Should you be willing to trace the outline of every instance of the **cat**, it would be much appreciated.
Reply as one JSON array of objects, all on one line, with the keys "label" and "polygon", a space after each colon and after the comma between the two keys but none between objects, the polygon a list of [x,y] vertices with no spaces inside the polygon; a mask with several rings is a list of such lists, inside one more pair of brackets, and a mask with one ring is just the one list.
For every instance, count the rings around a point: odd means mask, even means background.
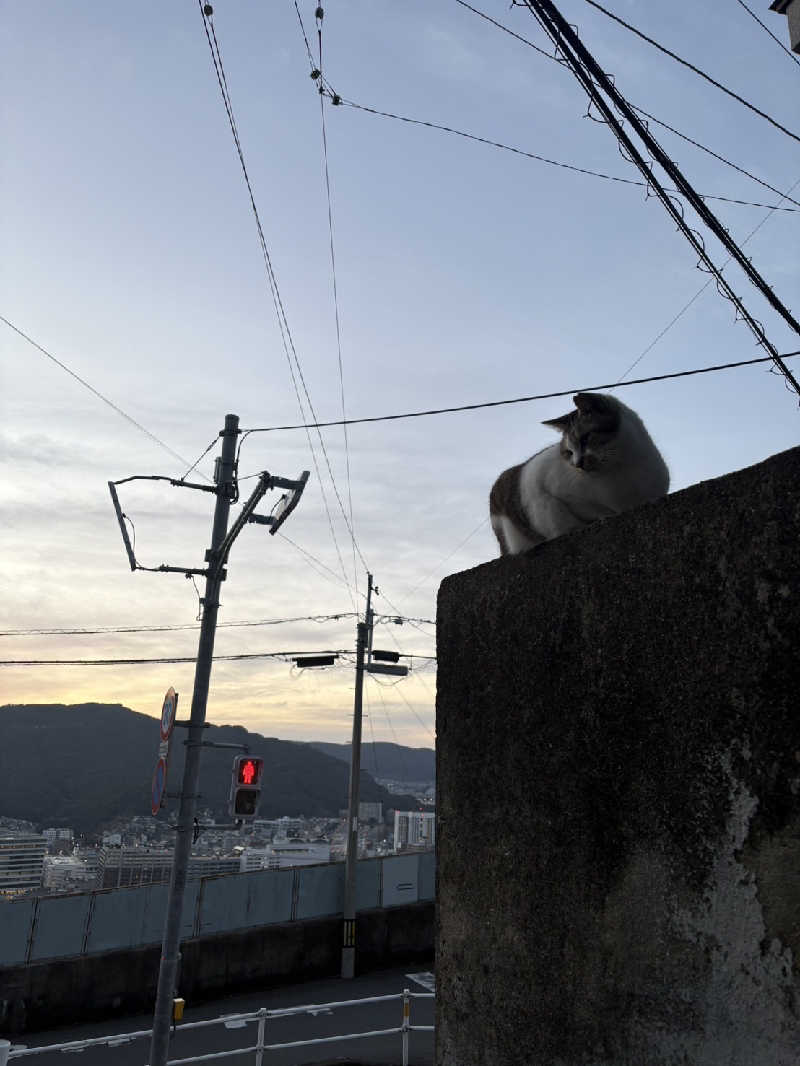
[{"label": "cat", "polygon": [[543,449],[526,461],[503,472],[496,481],[490,493],[490,518],[502,555],[517,554],[550,539],[665,495],[669,488],[669,470],[638,415],[612,395],[586,392],[574,395],[575,411],[542,423],[562,433],[561,441]]}]

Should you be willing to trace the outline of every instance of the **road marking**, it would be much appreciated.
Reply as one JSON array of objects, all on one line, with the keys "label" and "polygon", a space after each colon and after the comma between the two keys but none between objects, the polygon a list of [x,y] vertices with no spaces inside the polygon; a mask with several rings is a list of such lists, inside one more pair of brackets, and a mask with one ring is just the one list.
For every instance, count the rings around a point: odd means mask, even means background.
[{"label": "road marking", "polygon": [[426,972],[412,973],[404,975],[409,979],[420,985],[428,991],[435,992],[435,974],[428,971]]}]

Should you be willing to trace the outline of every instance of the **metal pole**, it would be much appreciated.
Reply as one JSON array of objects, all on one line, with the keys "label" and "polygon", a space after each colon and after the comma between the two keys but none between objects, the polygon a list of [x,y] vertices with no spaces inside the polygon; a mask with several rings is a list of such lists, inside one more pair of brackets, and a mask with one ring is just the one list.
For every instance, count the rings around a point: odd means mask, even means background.
[{"label": "metal pole", "polygon": [[355,974],[356,928],[355,918],[356,910],[356,867],[358,855],[358,826],[362,708],[365,652],[370,644],[373,619],[371,607],[372,575],[368,574],[368,588],[365,621],[357,624],[357,638],[355,691],[348,804],[348,828],[345,873],[344,916],[341,974],[342,979],[352,979]]},{"label": "metal pole", "polygon": [[258,1014],[258,1023],[257,1042],[255,1066],[262,1066],[267,1014],[267,1008],[260,1008]]},{"label": "metal pole", "polygon": [[410,1015],[410,1004],[409,989],[405,988],[403,991],[403,1010],[402,1033],[402,1066],[408,1066],[409,1056],[409,1037]]},{"label": "metal pole", "polygon": [[226,536],[230,507],[234,493],[234,468],[239,419],[237,415],[228,414],[222,434],[222,448],[215,475],[217,490],[211,547],[206,554],[208,568],[198,649],[183,779],[170,883],[167,913],[163,939],[149,1061],[150,1066],[167,1066],[173,1002],[178,966],[183,900],[190,856],[199,777],[201,747],[212,663],[220,588],[225,573],[216,567],[218,549]]}]

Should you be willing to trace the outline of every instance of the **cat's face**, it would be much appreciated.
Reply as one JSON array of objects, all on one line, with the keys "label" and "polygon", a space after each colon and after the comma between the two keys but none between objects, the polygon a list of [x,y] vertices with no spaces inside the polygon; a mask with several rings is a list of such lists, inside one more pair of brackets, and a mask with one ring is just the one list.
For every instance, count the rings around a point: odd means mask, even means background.
[{"label": "cat's face", "polygon": [[607,447],[617,434],[620,417],[619,409],[613,399],[600,394],[580,393],[574,397],[576,409],[561,417],[543,423],[561,431],[560,453],[563,460],[576,469],[590,473],[602,470],[608,458]]}]

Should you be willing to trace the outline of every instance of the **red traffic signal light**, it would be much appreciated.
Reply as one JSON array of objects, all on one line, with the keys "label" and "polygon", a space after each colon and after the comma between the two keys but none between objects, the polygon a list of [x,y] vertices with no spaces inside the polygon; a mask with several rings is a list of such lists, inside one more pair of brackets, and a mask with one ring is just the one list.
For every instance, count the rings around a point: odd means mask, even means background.
[{"label": "red traffic signal light", "polygon": [[262,777],[264,762],[263,758],[246,755],[235,756],[232,771],[232,776],[229,800],[229,814],[238,819],[255,817],[260,799]]},{"label": "red traffic signal light", "polygon": [[252,758],[248,756],[237,760],[238,764],[237,773],[237,783],[241,785],[253,786],[259,784],[263,767],[263,759],[259,758]]}]

